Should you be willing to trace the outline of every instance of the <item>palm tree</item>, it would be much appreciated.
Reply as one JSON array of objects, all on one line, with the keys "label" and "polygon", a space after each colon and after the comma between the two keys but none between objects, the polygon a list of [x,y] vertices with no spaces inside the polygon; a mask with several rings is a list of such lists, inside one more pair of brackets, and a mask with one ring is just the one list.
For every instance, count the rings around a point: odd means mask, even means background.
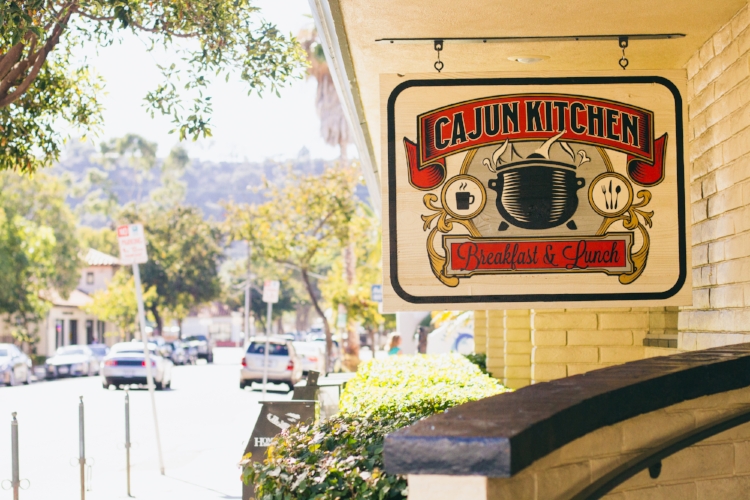
[{"label": "palm tree", "polygon": [[330,145],[339,146],[340,152],[340,161],[347,162],[347,147],[351,140],[351,131],[336,92],[327,62],[315,28],[311,28],[302,31],[299,35],[299,40],[308,57],[309,65],[307,72],[308,78],[313,78],[317,81],[316,100],[316,107],[320,122],[320,133],[325,142]]}]

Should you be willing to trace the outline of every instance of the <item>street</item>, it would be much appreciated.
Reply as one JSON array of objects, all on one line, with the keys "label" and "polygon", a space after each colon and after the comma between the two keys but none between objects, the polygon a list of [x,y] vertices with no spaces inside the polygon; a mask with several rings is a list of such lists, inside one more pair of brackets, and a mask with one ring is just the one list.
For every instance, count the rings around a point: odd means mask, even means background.
[{"label": "street", "polygon": [[[214,350],[215,361],[213,365],[174,366],[172,390],[155,393],[166,473],[164,477],[160,476],[153,421],[148,392],[144,389],[130,390],[131,420],[131,491],[134,498],[160,500],[174,498],[185,500],[239,499],[241,490],[238,463],[260,409],[261,391],[239,390],[238,373],[242,349],[223,348]],[[91,464],[91,477],[87,499],[103,499],[126,498],[124,407],[125,390],[104,390],[98,377],[43,381],[26,386],[0,387],[0,481],[11,478],[11,412],[18,412],[20,455],[20,477],[30,481],[30,487],[19,495],[22,500],[80,499],[78,414],[79,396],[84,396],[86,457]],[[291,399],[291,395],[279,390],[283,387],[270,385],[279,392],[268,392],[267,400]],[[12,498],[12,492],[0,490],[0,499]]]}]

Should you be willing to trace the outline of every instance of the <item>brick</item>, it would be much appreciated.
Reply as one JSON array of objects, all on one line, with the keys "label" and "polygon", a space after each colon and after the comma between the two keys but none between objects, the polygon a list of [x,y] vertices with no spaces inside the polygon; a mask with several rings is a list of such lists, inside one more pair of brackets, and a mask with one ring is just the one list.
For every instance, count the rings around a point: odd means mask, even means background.
[{"label": "brick", "polygon": [[[698,72],[700,68],[700,62],[697,56],[692,56],[687,64],[687,76],[690,83],[694,77]],[[695,90],[693,89],[691,94],[689,94],[689,100],[694,94]]]},{"label": "brick", "polygon": [[715,87],[715,95],[717,98],[725,93],[736,85],[750,76],[750,67],[748,64],[748,56],[746,54],[738,58],[736,62],[726,69],[716,78]]},{"label": "brick", "polygon": [[644,347],[640,346],[620,347],[603,346],[599,348],[600,356],[600,361],[603,363],[621,363],[643,359],[644,357]]},{"label": "brick", "polygon": [[719,55],[729,46],[733,39],[731,22],[727,24],[716,32],[712,38],[713,46],[715,55]]},{"label": "brick", "polygon": [[506,342],[505,350],[506,352],[506,356],[510,354],[530,354],[532,349],[532,345],[530,341],[526,342]]},{"label": "brick", "polygon": [[603,331],[581,330],[570,330],[567,335],[568,345],[592,346],[609,345],[613,345],[628,346],[633,345],[633,335],[631,330],[611,330]]},{"label": "brick", "polygon": [[573,363],[567,365],[568,376],[578,375],[609,366],[597,363],[586,363],[582,364],[578,363]]},{"label": "brick", "polygon": [[530,326],[530,315],[524,316],[510,316],[505,318],[504,325],[505,329],[528,329]]},{"label": "brick", "polygon": [[715,101],[715,91],[713,82],[707,85],[702,81],[699,86],[698,80],[694,79],[694,83],[696,96],[689,104],[688,111],[689,119],[691,120],[705,109],[712,103]]},{"label": "brick", "polygon": [[708,245],[704,244],[700,245],[693,246],[692,251],[692,256],[693,266],[704,264],[708,264]]},{"label": "brick", "polygon": [[739,45],[739,53],[744,54],[750,51],[750,30],[746,30],[740,34],[737,38],[737,42]]},{"label": "brick", "polygon": [[[734,447],[735,456],[734,473],[750,473],[750,441],[742,441],[744,442],[735,443]],[[747,427],[745,425],[741,427]]]},{"label": "brick", "polygon": [[523,354],[507,353],[506,351],[505,358],[505,366],[531,366],[531,356],[528,354]]},{"label": "brick", "polygon": [[530,378],[532,372],[533,366],[505,366],[505,377],[508,378],[520,379],[525,378]]},{"label": "brick", "polygon": [[[748,498],[748,493],[750,490],[750,477],[746,476],[736,476],[734,477],[720,478],[696,481],[697,496],[697,500],[714,500],[718,499],[733,500],[739,500]],[[704,476],[708,474],[701,474]]]},{"label": "brick", "polygon": [[713,42],[710,38],[702,45],[698,51],[698,55],[701,67],[705,66],[714,56],[713,46]]},{"label": "brick", "polygon": [[593,313],[576,313],[564,312],[566,313],[548,314],[536,313],[532,318],[532,328],[537,330],[584,329],[596,329],[597,325],[597,316]]},{"label": "brick", "polygon": [[[713,217],[733,209],[740,207],[743,203],[742,186],[736,184],[708,199],[708,216]],[[715,178],[714,180],[714,187],[715,185]]]},{"label": "brick", "polygon": [[725,246],[723,241],[716,242],[709,243],[708,259],[710,263],[715,263],[723,261],[725,258],[725,254],[724,250]]},{"label": "brick", "polygon": [[686,350],[696,350],[696,334],[691,332],[680,332],[678,335],[678,348]]},{"label": "brick", "polygon": [[706,288],[702,288],[698,289],[694,288],[692,292],[693,300],[693,307],[700,309],[708,309],[710,305],[710,297],[709,295],[710,289]]},{"label": "brick", "polygon": [[506,378],[502,381],[506,387],[516,390],[531,385],[531,381],[530,376],[526,378],[519,379],[511,378]]},{"label": "brick", "polygon": [[568,376],[566,364],[543,364],[535,363],[532,367],[531,376],[533,380],[537,382],[554,380]]},{"label": "brick", "polygon": [[567,335],[565,331],[547,330],[534,330],[532,333],[532,344],[536,346],[563,346],[567,344]]},{"label": "brick", "polygon": [[722,144],[722,154],[725,162],[729,162],[742,156],[748,152],[748,146],[750,143],[750,127],[736,134]]},{"label": "brick", "polygon": [[[634,490],[627,490],[622,493],[625,500],[665,500],[669,499],[690,500],[696,500],[697,496],[696,485],[691,482],[689,483],[664,485],[660,484]],[[653,484],[654,481],[649,478],[646,471],[645,478]]]},{"label": "brick", "polygon": [[704,220],[708,218],[708,199],[702,199],[697,202],[692,204],[691,209],[692,215],[692,219],[693,223],[699,222]]},{"label": "brick", "polygon": [[732,36],[735,38],[747,28],[750,23],[750,10],[746,5],[737,12],[730,22],[732,30]]},{"label": "brick", "polygon": [[703,197],[705,198],[717,193],[717,189],[715,175],[707,175],[702,181],[702,189]]},{"label": "brick", "polygon": [[531,331],[528,329],[507,329],[505,332],[505,342],[531,342]]},{"label": "brick", "polygon": [[589,484],[590,478],[590,469],[587,461],[581,463],[552,468],[544,470],[536,474],[537,494],[537,499],[550,499],[567,498],[580,491],[585,486]]},{"label": "brick", "polygon": [[699,183],[692,183],[691,186],[690,190],[691,196],[691,202],[694,202],[699,200],[702,199],[702,195],[701,184]]},{"label": "brick", "polygon": [[709,349],[710,348],[723,346],[727,344],[726,334],[714,333],[704,333],[698,335],[696,344],[697,350]]},{"label": "brick", "polygon": [[533,349],[533,359],[534,363],[597,363],[600,359],[597,347],[586,347],[580,346],[570,347],[538,346]]},{"label": "brick", "polygon": [[622,434],[622,452],[628,452],[648,448],[657,443],[663,442],[673,437],[677,437],[694,428],[694,420],[691,414],[685,413],[678,413],[668,414],[662,410],[641,415],[620,423]]},{"label": "brick", "polygon": [[722,287],[714,288],[710,290],[710,304],[712,308],[720,308],[743,307],[744,303],[744,295],[742,286],[726,286]]},{"label": "brick", "polygon": [[739,132],[750,125],[750,105],[746,102],[742,107],[736,110],[730,117],[729,121],[731,134],[735,134]]},{"label": "brick", "polygon": [[716,284],[729,284],[750,281],[750,258],[743,258],[731,260],[719,263],[716,267]]},{"label": "brick", "polygon": [[731,218],[733,226],[735,231],[733,234],[739,233],[750,230],[750,204],[734,211],[729,214],[728,213],[726,218]]},{"label": "brick", "polygon": [[603,313],[599,315],[599,326],[601,330],[642,329],[648,328],[648,313]]}]

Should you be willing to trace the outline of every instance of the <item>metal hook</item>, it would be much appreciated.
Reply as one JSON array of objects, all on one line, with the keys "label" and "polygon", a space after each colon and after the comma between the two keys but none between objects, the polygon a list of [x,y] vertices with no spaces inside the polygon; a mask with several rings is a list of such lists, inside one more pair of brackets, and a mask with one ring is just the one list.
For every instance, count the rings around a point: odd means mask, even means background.
[{"label": "metal hook", "polygon": [[625,55],[625,50],[628,46],[628,36],[619,36],[619,45],[622,50],[622,57],[618,62],[622,69],[625,70],[629,63],[629,62]]},{"label": "metal hook", "polygon": [[434,40],[434,48],[437,53],[437,60],[434,64],[434,68],[439,72],[443,69],[444,63],[440,59],[440,53],[443,49],[443,40]]}]

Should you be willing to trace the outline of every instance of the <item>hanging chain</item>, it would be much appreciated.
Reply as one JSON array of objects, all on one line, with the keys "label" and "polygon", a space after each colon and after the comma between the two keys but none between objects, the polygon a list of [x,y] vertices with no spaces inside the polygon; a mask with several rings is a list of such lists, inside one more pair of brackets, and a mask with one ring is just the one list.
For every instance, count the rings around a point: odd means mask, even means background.
[{"label": "hanging chain", "polygon": [[619,45],[622,50],[622,56],[620,60],[619,59],[619,64],[624,71],[628,67],[629,62],[625,55],[625,50],[628,46],[628,37],[622,35],[619,39]]},{"label": "hanging chain", "polygon": [[443,69],[444,63],[440,59],[440,53],[443,48],[443,40],[434,40],[434,48],[437,53],[437,60],[434,64],[434,68],[439,72]]}]

